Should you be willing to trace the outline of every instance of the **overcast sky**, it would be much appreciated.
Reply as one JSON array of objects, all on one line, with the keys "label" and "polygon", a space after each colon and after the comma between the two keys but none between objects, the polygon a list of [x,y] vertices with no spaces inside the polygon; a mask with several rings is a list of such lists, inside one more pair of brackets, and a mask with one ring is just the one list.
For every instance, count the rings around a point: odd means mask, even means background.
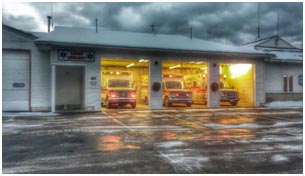
[{"label": "overcast sky", "polygon": [[[235,3],[229,2],[216,3],[200,2],[186,3],[178,2],[162,3],[158,2],[148,3],[127,3],[113,2],[109,3],[103,2],[83,3],[43,2],[23,3],[19,2],[9,3],[6,1],[2,6],[2,17],[3,23],[22,30],[31,31],[47,31],[47,15],[51,15],[51,3],[52,7],[53,25],[83,27],[95,27],[95,18],[98,18],[98,26],[110,30],[145,32],[150,32],[153,23],[158,33],[167,34],[171,34],[190,35],[190,28],[192,27],[193,33],[193,37],[226,43],[241,44],[253,41],[257,38],[258,15],[257,10],[258,3],[253,2],[247,3],[243,3],[239,2]],[[279,13],[279,34],[286,40],[299,47],[302,43],[303,37],[303,4],[300,2],[290,2],[286,3],[280,2],[272,2],[270,3],[260,2],[260,18],[261,38],[272,36],[277,34],[277,21]]]}]

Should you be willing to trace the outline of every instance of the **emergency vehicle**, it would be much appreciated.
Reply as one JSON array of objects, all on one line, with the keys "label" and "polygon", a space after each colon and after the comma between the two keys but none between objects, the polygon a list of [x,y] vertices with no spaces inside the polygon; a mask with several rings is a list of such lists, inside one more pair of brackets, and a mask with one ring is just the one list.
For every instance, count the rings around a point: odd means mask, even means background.
[{"label": "emergency vehicle", "polygon": [[206,74],[194,74],[190,75],[185,75],[184,78],[186,88],[192,91],[192,99],[194,104],[207,104],[207,81]]},{"label": "emergency vehicle", "polygon": [[106,106],[107,108],[111,108],[114,106],[112,105],[124,106],[128,104],[130,104],[132,108],[136,108],[136,91],[132,86],[132,81],[133,77],[132,72],[126,71],[122,71],[118,72],[114,71],[103,71],[102,74],[102,81],[101,96],[102,106]]},{"label": "emergency vehicle", "polygon": [[238,91],[234,89],[235,88],[229,85],[229,84],[224,77],[221,77],[220,80],[220,101],[223,102],[229,102],[232,106],[236,106],[239,100],[240,100],[239,96],[239,92]]},{"label": "emergency vehicle", "polygon": [[[207,82],[207,75],[205,74],[193,74],[191,75],[185,75],[184,77],[185,83],[187,88],[192,91],[192,98],[194,103],[205,104],[207,104],[207,91],[208,87]],[[228,83],[224,77],[220,77],[220,102],[229,102],[232,106],[236,106],[239,100],[239,95],[238,91],[231,87],[230,87]]]},{"label": "emergency vehicle", "polygon": [[186,104],[187,107],[190,107],[192,104],[192,92],[188,90],[186,90],[184,84],[183,77],[182,75],[170,74],[163,74],[162,77],[163,77],[162,81],[163,85],[163,95],[162,93],[163,105],[166,107],[168,107],[175,103],[182,103]]}]

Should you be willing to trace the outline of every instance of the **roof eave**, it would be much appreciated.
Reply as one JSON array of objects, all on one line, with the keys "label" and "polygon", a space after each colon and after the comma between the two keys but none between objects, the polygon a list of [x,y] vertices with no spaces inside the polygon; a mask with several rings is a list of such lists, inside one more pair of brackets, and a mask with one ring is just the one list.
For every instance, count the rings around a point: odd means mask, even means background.
[{"label": "roof eave", "polygon": [[158,48],[138,47],[119,46],[107,45],[92,44],[74,43],[62,42],[46,41],[40,40],[36,40],[35,43],[38,44],[56,46],[62,46],[67,47],[65,46],[82,47],[87,47],[99,49],[99,48],[110,49],[120,49],[137,50],[156,51],[162,51],[166,52],[170,51],[175,52],[182,52],[195,53],[214,54],[229,54],[243,56],[253,56],[265,58],[273,57],[275,56],[274,54],[258,53],[243,53],[239,52],[213,51],[208,51],[190,50],[170,49]]},{"label": "roof eave", "polygon": [[303,63],[303,60],[289,59],[276,59],[269,58],[265,59],[266,62],[270,62],[283,63]]},{"label": "roof eave", "polygon": [[21,34],[31,39],[37,39],[38,37],[33,35],[29,33],[15,28],[4,24],[2,24],[2,28],[6,28],[6,29],[14,31],[16,33]]}]

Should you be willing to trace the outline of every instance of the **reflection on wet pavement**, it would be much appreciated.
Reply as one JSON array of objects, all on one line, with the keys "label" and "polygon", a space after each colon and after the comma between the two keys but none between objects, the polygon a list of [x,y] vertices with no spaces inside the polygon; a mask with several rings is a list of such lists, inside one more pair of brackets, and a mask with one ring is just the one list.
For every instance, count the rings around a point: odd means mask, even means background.
[{"label": "reflection on wet pavement", "polygon": [[227,125],[237,124],[248,123],[255,123],[256,119],[252,117],[242,116],[237,116],[233,117],[228,117],[222,118],[217,120],[216,123]]},{"label": "reflection on wet pavement", "polygon": [[183,140],[181,141],[189,140],[193,140],[198,139],[203,135],[201,134],[197,134],[192,131],[166,131],[162,133],[162,136],[164,140]]},{"label": "reflection on wet pavement", "polygon": [[105,136],[100,136],[97,140],[97,149],[103,151],[116,151],[124,149],[132,149],[130,150],[140,149],[140,147],[135,145],[130,145],[126,144],[122,141],[122,137],[117,135],[107,135]]},{"label": "reflection on wet pavement", "polygon": [[256,137],[256,136],[251,129],[244,129],[238,128],[240,129],[236,129],[232,128],[234,129],[220,129],[211,131],[210,133],[203,136],[203,139],[211,141],[215,143],[219,143],[227,141],[231,141],[234,142],[237,140],[244,140],[255,139]]},{"label": "reflection on wet pavement", "polygon": [[195,110],[190,112],[180,111],[123,111],[88,114],[79,114],[30,120],[24,119],[4,118],[2,127],[3,133],[3,173],[110,173],[114,174],[167,173],[171,174],[208,173],[302,173],[303,135],[303,129],[302,110],[277,111],[261,109],[220,111],[213,110]]}]

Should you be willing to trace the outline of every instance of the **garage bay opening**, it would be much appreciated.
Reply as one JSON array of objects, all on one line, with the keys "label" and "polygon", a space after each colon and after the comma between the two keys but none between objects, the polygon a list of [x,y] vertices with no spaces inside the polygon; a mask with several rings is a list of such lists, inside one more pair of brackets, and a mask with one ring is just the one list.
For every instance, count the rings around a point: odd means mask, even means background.
[{"label": "garage bay opening", "polygon": [[103,109],[112,109],[116,108],[123,109],[148,109],[149,99],[149,93],[148,78],[149,80],[148,70],[149,60],[144,58],[138,59],[114,58],[101,58],[101,104]]},{"label": "garage bay opening", "polygon": [[164,61],[162,68],[162,80],[163,86],[162,103],[165,108],[201,108],[206,107],[208,94],[207,88],[207,63],[200,61],[192,61],[187,62],[175,61]]},{"label": "garage bay opening", "polygon": [[253,106],[254,104],[254,97],[253,74],[253,65],[251,64],[241,64],[221,63],[219,72],[220,78],[219,77],[220,84],[220,105],[223,106]]}]

